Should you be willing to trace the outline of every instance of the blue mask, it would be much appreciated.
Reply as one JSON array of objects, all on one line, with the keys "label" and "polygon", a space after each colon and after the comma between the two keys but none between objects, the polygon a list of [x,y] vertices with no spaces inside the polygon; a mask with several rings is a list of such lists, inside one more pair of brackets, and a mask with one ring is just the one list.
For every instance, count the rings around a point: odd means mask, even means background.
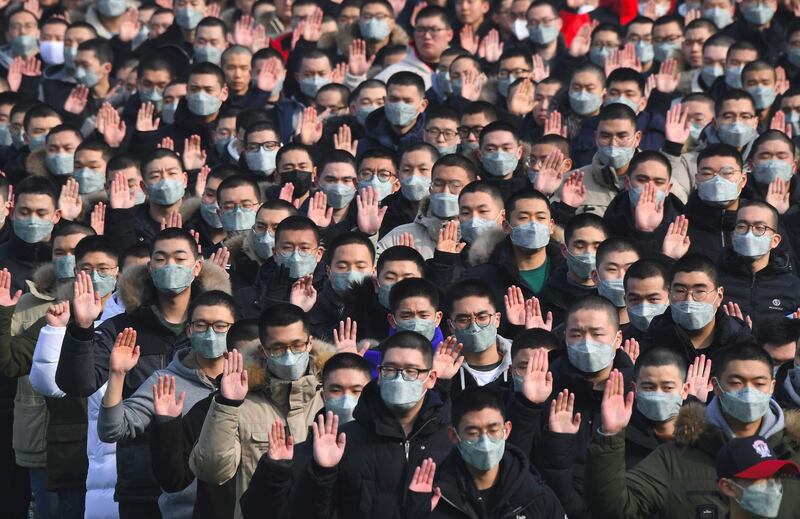
[{"label": "blue mask", "polygon": [[395,319],[396,327],[396,331],[412,331],[424,336],[430,341],[434,338],[436,328],[436,324],[434,320],[424,319],[418,319],[414,318],[405,320]]},{"label": "blue mask", "polygon": [[99,0],[96,7],[99,13],[106,17],[115,18],[126,12],[127,5],[125,0]]},{"label": "blue mask", "polygon": [[337,272],[331,272],[330,277],[331,285],[335,293],[341,297],[345,295],[350,288],[354,285],[361,282],[370,275],[369,273],[352,270],[341,273]]},{"label": "blue mask", "polygon": [[631,160],[634,154],[635,149],[631,147],[613,146],[599,146],[597,150],[598,156],[602,163],[615,169],[621,168],[630,163]]},{"label": "blue mask", "polygon": [[363,189],[368,187],[372,187],[377,195],[379,201],[381,201],[391,194],[394,183],[390,180],[383,181],[375,174],[370,181],[358,181],[358,189]]},{"label": "blue mask", "polygon": [[784,181],[790,181],[793,175],[793,164],[782,160],[772,159],[754,164],[753,176],[757,182],[764,184],[771,184],[775,179],[779,178]]},{"label": "blue mask", "polygon": [[495,439],[484,433],[479,440],[472,442],[460,439],[458,446],[459,453],[464,461],[471,466],[484,471],[488,470],[499,464],[502,459],[505,448],[505,438]]},{"label": "blue mask", "polygon": [[91,275],[94,290],[98,292],[101,297],[104,297],[111,293],[115,289],[116,283],[116,276],[112,275],[104,275],[94,271]]},{"label": "blue mask", "polygon": [[135,205],[140,205],[144,203],[146,199],[144,192],[140,189],[136,188],[137,189],[131,190],[134,192],[135,200]]},{"label": "blue mask", "polygon": [[217,138],[214,143],[215,149],[219,157],[223,157],[228,146],[234,138],[231,134],[227,138]]},{"label": "blue mask", "polygon": [[75,278],[75,272],[76,261],[74,255],[66,255],[64,256],[60,256],[53,258],[53,265],[56,278],[60,280]]},{"label": "blue mask", "polygon": [[394,379],[390,379],[382,377],[379,380],[379,385],[381,397],[384,402],[388,407],[403,410],[408,410],[412,408],[423,398],[425,391],[423,384],[424,380],[418,379],[411,381],[407,381],[403,379],[401,374],[398,373]]},{"label": "blue mask", "polygon": [[622,308],[626,306],[625,301],[625,295],[623,279],[619,278],[617,279],[613,279],[601,280],[597,286],[598,294],[611,302],[616,308]]},{"label": "blue mask", "polygon": [[303,376],[307,370],[309,362],[309,351],[307,350],[301,353],[295,353],[288,349],[283,355],[277,357],[267,356],[267,364],[269,371],[282,380],[291,381],[297,380]]},{"label": "blue mask", "polygon": [[697,184],[698,195],[701,200],[711,203],[726,203],[737,199],[739,195],[739,187],[737,183],[728,180],[718,175],[711,179]]},{"label": "blue mask", "polygon": [[415,175],[410,176],[404,177],[400,180],[401,184],[401,193],[407,200],[417,202],[421,201],[424,197],[428,195],[432,179]]},{"label": "blue mask", "polygon": [[446,155],[453,154],[457,153],[458,149],[457,143],[452,145],[435,145],[440,157]]},{"label": "blue mask", "polygon": [[468,243],[472,243],[483,233],[491,229],[495,229],[498,227],[496,221],[484,219],[477,217],[475,217],[460,223],[461,238]]},{"label": "blue mask", "polygon": [[174,122],[175,114],[177,109],[178,103],[176,100],[175,102],[163,105],[161,113],[161,119],[164,124],[173,124]]},{"label": "blue mask", "polygon": [[7,124],[0,124],[0,146],[9,146],[13,143],[9,125]]},{"label": "blue mask", "polygon": [[536,250],[540,249],[548,244],[550,240],[550,229],[548,225],[535,221],[531,221],[511,228],[511,240],[514,245],[518,247],[530,250]]},{"label": "blue mask", "polygon": [[82,168],[74,171],[73,176],[79,184],[79,192],[81,195],[98,192],[104,189],[105,185],[105,176],[102,172],[88,168]]},{"label": "blue mask", "polygon": [[219,333],[213,330],[213,326],[209,326],[207,330],[201,333],[193,331],[190,337],[191,348],[202,357],[206,359],[215,359],[221,357],[227,350],[226,341],[227,333]]},{"label": "blue mask", "polygon": [[715,315],[716,311],[712,303],[697,301],[687,301],[674,302],[671,306],[671,313],[674,322],[684,329],[692,331],[698,330],[709,324]]},{"label": "blue mask", "polygon": [[459,211],[458,200],[458,196],[445,191],[444,193],[440,193],[432,194],[429,199],[429,209],[432,214],[437,217],[443,219],[453,218],[457,216]]},{"label": "blue mask", "polygon": [[570,363],[577,369],[586,373],[596,373],[610,366],[614,360],[615,354],[615,350],[612,344],[605,343],[594,341],[590,339],[583,339],[573,344],[567,343],[567,352]]},{"label": "blue mask", "polygon": [[508,97],[508,91],[511,85],[516,81],[516,77],[511,74],[506,78],[499,78],[497,81],[497,85],[498,93],[503,97]]},{"label": "blue mask", "polygon": [[702,11],[702,17],[711,20],[719,30],[721,30],[731,24],[733,20],[730,12],[720,7],[709,8]]},{"label": "blue mask", "polygon": [[218,97],[202,92],[197,92],[186,96],[189,111],[194,114],[201,117],[209,116],[219,111],[222,102]]},{"label": "blue mask", "polygon": [[705,127],[703,123],[698,124],[693,121],[690,124],[690,137],[692,142],[696,143],[698,142],[703,131]]},{"label": "blue mask", "polygon": [[315,271],[317,263],[315,255],[302,253],[297,250],[290,254],[286,255],[282,253],[278,253],[276,259],[277,264],[289,269],[289,277],[293,279],[298,279],[307,275],[311,274]]},{"label": "blue mask", "polygon": [[207,45],[200,47],[194,47],[193,62],[196,64],[207,62],[220,66],[222,51],[218,48],[211,45]]},{"label": "blue mask", "polygon": [[433,74],[431,80],[432,84],[438,92],[442,97],[447,97],[453,94],[452,87],[450,80],[449,71],[438,71]]},{"label": "blue mask", "polygon": [[378,300],[381,305],[385,309],[389,309],[390,305],[389,296],[394,283],[390,284],[384,284],[378,286]]},{"label": "blue mask", "polygon": [[753,98],[756,109],[761,110],[768,108],[773,104],[777,96],[777,92],[774,88],[761,85],[745,89]]},{"label": "blue mask", "polygon": [[161,111],[163,103],[163,93],[155,88],[148,90],[138,90],[139,97],[142,103],[146,103],[148,102],[153,103],[157,112]]},{"label": "blue mask", "polygon": [[20,130],[20,131],[15,133],[11,133],[11,137],[12,143],[15,149],[19,150],[25,146],[24,137],[24,130]]},{"label": "blue mask", "polygon": [[547,45],[553,42],[558,37],[559,31],[558,27],[549,25],[545,25],[539,24],[537,27],[528,27],[529,38],[532,43],[539,45]]},{"label": "blue mask", "polygon": [[654,54],[654,59],[659,62],[663,62],[680,54],[680,45],[674,42],[662,42],[653,44]]},{"label": "blue mask", "polygon": [[654,317],[663,314],[668,306],[667,304],[654,304],[645,302],[635,306],[629,306],[627,310],[631,324],[637,329],[642,332],[646,332],[648,329]]},{"label": "blue mask", "polygon": [[163,179],[149,187],[149,197],[151,202],[163,206],[169,206],[178,202],[185,195],[185,187],[182,181]]},{"label": "blue mask", "polygon": [[256,152],[248,151],[245,153],[245,157],[248,168],[252,171],[264,173],[268,174],[275,170],[276,166],[276,160],[277,150],[268,151],[261,148]]},{"label": "blue mask", "polygon": [[320,185],[321,190],[327,195],[327,204],[334,209],[341,209],[349,205],[355,196],[356,192],[355,186],[348,184],[328,184]]},{"label": "blue mask", "polygon": [[81,67],[77,67],[75,70],[74,77],[77,83],[81,84],[89,88],[92,88],[99,82],[100,78],[94,71]]},{"label": "blue mask", "polygon": [[762,257],[770,252],[770,248],[772,236],[766,233],[761,236],[755,236],[750,229],[746,234],[739,234],[735,232],[732,235],[732,246],[736,254],[745,258],[754,260]]},{"label": "blue mask", "polygon": [[402,102],[389,102],[384,105],[385,115],[390,124],[401,127],[405,127],[411,124],[416,119],[418,112],[416,106]]},{"label": "blue mask", "polygon": [[468,328],[462,330],[456,329],[454,334],[458,342],[463,344],[464,351],[474,353],[479,353],[484,351],[497,342],[497,327],[490,323],[485,326],[481,326],[473,321]]},{"label": "blue mask", "polygon": [[353,421],[353,412],[358,402],[358,398],[350,395],[344,395],[338,398],[325,400],[325,410],[333,412],[339,419],[339,424],[341,425]]},{"label": "blue mask", "polygon": [[602,103],[602,98],[598,95],[592,94],[585,91],[581,91],[577,93],[571,91],[569,94],[569,103],[572,109],[579,115],[585,116],[598,110]]},{"label": "blue mask", "polygon": [[704,83],[709,87],[713,84],[716,79],[724,74],[724,69],[721,67],[715,65],[713,66],[703,66],[700,73]]},{"label": "blue mask", "polygon": [[44,148],[46,140],[46,135],[42,134],[42,135],[33,136],[29,136],[29,140],[28,144],[30,151],[34,151],[39,150]]},{"label": "blue mask", "polygon": [[174,10],[175,22],[180,28],[187,30],[194,30],[202,19],[206,16],[203,11],[191,8],[178,8]]},{"label": "blue mask", "polygon": [[65,47],[64,52],[64,64],[66,69],[75,71],[75,59],[77,55],[77,45],[73,47]]},{"label": "blue mask", "polygon": [[[632,207],[636,207],[644,189],[640,187],[632,187],[629,192],[629,196]],[[666,193],[660,189],[656,189],[656,202],[658,206],[664,201],[666,197]]]},{"label": "blue mask", "polygon": [[504,151],[496,151],[482,156],[482,163],[486,171],[490,174],[496,177],[504,177],[513,173],[517,167],[519,159],[512,153]]},{"label": "blue mask", "polygon": [[376,18],[372,18],[369,20],[359,20],[358,23],[359,30],[361,34],[366,40],[373,41],[381,41],[390,35],[391,31],[387,19],[380,20]]},{"label": "blue mask", "polygon": [[639,40],[635,45],[635,49],[636,55],[642,63],[648,63],[654,60],[654,50],[653,45],[643,40]]},{"label": "blue mask", "polygon": [[181,265],[169,264],[164,266],[152,268],[152,276],[153,282],[157,290],[161,292],[175,295],[181,293],[185,290],[190,287],[194,279],[192,268]]},{"label": "blue mask", "polygon": [[760,481],[753,482],[749,487],[743,487],[732,481],[731,482],[742,490],[742,494],[738,502],[739,506],[744,510],[751,513],[755,517],[775,518],[779,516],[780,507],[783,494],[783,486],[781,480],[774,478],[771,478]]},{"label": "blue mask", "polygon": [[518,393],[522,392],[524,383],[524,377],[516,375],[513,375],[512,382],[513,380],[513,387],[514,391]]},{"label": "blue mask", "polygon": [[20,35],[13,38],[11,43],[12,52],[15,57],[28,57],[35,54],[38,48],[38,40],[33,35]]},{"label": "blue mask", "polygon": [[212,204],[207,204],[201,201],[200,208],[200,214],[202,218],[210,228],[219,229],[223,227],[221,220],[217,212],[219,208],[218,204],[215,202]]},{"label": "blue mask", "polygon": [[588,253],[577,255],[572,254],[568,249],[567,251],[566,259],[568,268],[578,279],[589,279],[591,276],[591,272],[596,269],[596,257],[594,254]]},{"label": "blue mask", "polygon": [[230,232],[244,231],[252,228],[255,223],[256,215],[255,211],[237,206],[233,209],[222,211],[220,218],[223,230]]},{"label": "blue mask", "polygon": [[454,95],[457,96],[461,96],[461,94],[463,86],[463,80],[459,79],[456,79],[451,81],[452,89]]},{"label": "blue mask", "polygon": [[253,242],[252,240],[254,251],[260,260],[265,261],[271,257],[272,255],[275,243],[275,238],[268,231],[263,233],[253,233]]},{"label": "blue mask", "polygon": [[743,2],[741,5],[742,12],[745,20],[753,25],[760,26],[768,24],[772,19],[775,13],[775,9],[766,4],[760,3],[755,4],[755,5]]},{"label": "blue mask", "polygon": [[758,390],[750,387],[745,387],[737,391],[726,391],[720,386],[721,390],[719,396],[722,409],[729,415],[735,419],[743,423],[752,423],[762,418],[768,412],[771,398],[770,394]]},{"label": "blue mask", "polygon": [[53,221],[32,216],[27,218],[13,218],[13,230],[18,237],[25,242],[31,244],[42,242],[46,237],[50,235],[53,229],[54,225]]},{"label": "blue mask", "polygon": [[638,390],[635,397],[637,408],[641,414],[653,422],[663,422],[677,415],[682,405],[683,401],[681,394],[677,393],[666,393],[659,391],[646,391]]},{"label": "blue mask", "polygon": [[735,67],[731,66],[726,68],[724,74],[725,82],[729,87],[738,89],[742,89],[742,80],[741,75],[743,70],[743,66],[739,66]]},{"label": "blue mask", "polygon": [[64,153],[50,154],[48,153],[45,157],[46,165],[50,173],[56,176],[65,176],[70,174],[73,172],[74,162],[74,154]]},{"label": "blue mask", "polygon": [[605,107],[606,106],[617,103],[627,106],[636,113],[638,113],[639,108],[637,103],[629,99],[623,95],[621,96],[613,98],[607,97],[604,103]]},{"label": "blue mask", "polygon": [[378,108],[374,106],[370,106],[368,107],[357,107],[355,116],[358,122],[363,126],[365,126],[368,116]]},{"label": "blue mask", "polygon": [[589,52],[589,58],[592,63],[602,68],[604,68],[606,60],[610,54],[610,49],[606,47],[592,47]]},{"label": "blue mask", "polygon": [[310,98],[314,98],[320,88],[332,82],[331,78],[327,76],[313,76],[309,77],[301,78],[298,82],[301,93]]}]

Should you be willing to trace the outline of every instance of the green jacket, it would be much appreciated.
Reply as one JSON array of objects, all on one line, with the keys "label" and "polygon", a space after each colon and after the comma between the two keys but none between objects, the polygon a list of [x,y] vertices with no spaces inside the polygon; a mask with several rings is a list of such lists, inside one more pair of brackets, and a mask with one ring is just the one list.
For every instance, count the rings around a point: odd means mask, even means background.
[{"label": "green jacket", "polygon": [[[689,403],[682,408],[677,419],[675,441],[660,446],[630,471],[625,471],[625,435],[603,436],[596,433],[588,449],[585,470],[585,498],[594,518],[635,519],[650,517],[652,513],[662,518],[689,519],[707,517],[725,517],[728,512],[728,500],[718,491],[715,464],[716,453],[728,439],[722,431],[707,422],[703,404]],[[785,424],[784,429],[768,437],[767,441],[778,458],[800,462],[800,411],[785,411],[784,416]],[[800,479],[783,480],[784,490],[779,518],[800,518]]]}]

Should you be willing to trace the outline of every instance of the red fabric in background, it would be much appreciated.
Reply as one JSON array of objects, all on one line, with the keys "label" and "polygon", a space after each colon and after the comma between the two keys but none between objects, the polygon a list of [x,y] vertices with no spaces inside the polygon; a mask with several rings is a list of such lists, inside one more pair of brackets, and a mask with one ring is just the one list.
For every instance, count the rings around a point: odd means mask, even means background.
[{"label": "red fabric in background", "polygon": [[[619,16],[619,22],[623,27],[638,16],[638,0],[600,0],[598,7],[607,9]],[[559,14],[563,22],[562,33],[568,48],[571,44],[572,40],[581,26],[591,22],[590,14],[579,14],[563,10]],[[669,12],[674,14],[677,0],[671,0],[671,4]]]}]

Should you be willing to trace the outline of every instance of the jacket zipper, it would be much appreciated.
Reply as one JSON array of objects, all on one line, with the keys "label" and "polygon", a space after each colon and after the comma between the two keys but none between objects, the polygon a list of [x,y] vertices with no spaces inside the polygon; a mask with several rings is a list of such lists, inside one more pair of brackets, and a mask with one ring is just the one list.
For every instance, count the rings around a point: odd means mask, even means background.
[{"label": "jacket zipper", "polygon": [[756,273],[754,272],[753,271],[751,280],[750,301],[750,309],[751,313],[753,312],[756,307],[755,304],[755,293]]},{"label": "jacket zipper", "polygon": [[412,436],[408,438],[403,442],[406,462],[408,462],[409,458],[410,448],[410,442],[429,424],[435,420],[435,418],[431,418],[422,425]]},{"label": "jacket zipper", "polygon": [[725,231],[724,227],[725,219],[725,210],[723,209],[721,216],[720,234],[721,240],[722,248],[726,247]]}]

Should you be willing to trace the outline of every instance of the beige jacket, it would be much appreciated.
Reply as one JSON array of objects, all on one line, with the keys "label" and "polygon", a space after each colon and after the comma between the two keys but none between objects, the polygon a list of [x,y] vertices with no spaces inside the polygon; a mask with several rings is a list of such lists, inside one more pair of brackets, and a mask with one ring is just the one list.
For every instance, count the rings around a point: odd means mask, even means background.
[{"label": "beige jacket", "polygon": [[440,218],[428,214],[429,198],[424,198],[421,203],[417,215],[412,223],[401,225],[393,229],[381,238],[376,245],[376,260],[387,249],[398,244],[401,235],[405,233],[411,234],[414,239],[414,247],[422,256],[426,260],[433,258],[438,238],[438,234],[444,223]]},{"label": "beige jacket", "polygon": [[293,382],[289,382],[271,378],[262,385],[251,388],[244,402],[239,406],[224,405],[213,399],[199,438],[190,455],[189,464],[197,478],[206,482],[220,485],[236,476],[236,501],[235,518],[242,518],[239,499],[247,488],[261,456],[267,452],[269,445],[269,433],[273,422],[279,419],[288,425],[296,444],[306,439],[308,429],[318,411],[324,406],[321,390],[320,374],[325,361],[335,353],[334,346],[315,339],[310,359],[308,374]]}]

